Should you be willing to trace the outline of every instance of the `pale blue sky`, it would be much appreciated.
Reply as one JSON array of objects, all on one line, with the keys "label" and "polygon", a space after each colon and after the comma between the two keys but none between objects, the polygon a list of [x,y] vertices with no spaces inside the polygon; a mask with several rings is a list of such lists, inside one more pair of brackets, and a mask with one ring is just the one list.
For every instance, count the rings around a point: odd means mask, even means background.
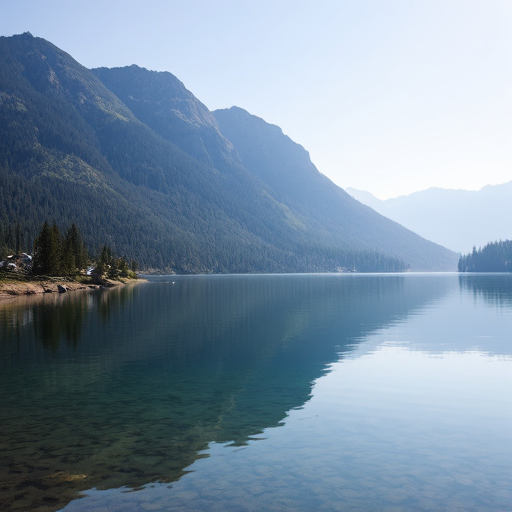
[{"label": "pale blue sky", "polygon": [[27,31],[51,41],[88,67],[138,65],[151,69],[173,72],[210,110],[238,105],[274,124],[307,149],[319,170],[341,186],[359,188],[385,198],[431,187],[475,189],[512,180],[512,0],[277,0],[271,1],[215,0],[75,1],[63,0],[0,0],[0,36]]}]

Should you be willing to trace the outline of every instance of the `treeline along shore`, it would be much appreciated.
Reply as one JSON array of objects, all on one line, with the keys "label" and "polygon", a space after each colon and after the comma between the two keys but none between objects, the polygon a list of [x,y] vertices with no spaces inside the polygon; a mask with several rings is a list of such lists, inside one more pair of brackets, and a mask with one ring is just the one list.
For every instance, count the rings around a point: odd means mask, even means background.
[{"label": "treeline along shore", "polygon": [[16,295],[58,292],[62,293],[78,289],[106,287],[137,279],[137,261],[115,255],[108,245],[104,245],[98,255],[92,256],[85,245],[79,230],[74,223],[62,233],[54,221],[52,225],[45,221],[29,249],[22,227],[19,223],[0,226],[0,297]]},{"label": "treeline along shore", "polygon": [[477,250],[475,246],[470,254],[460,256],[458,267],[459,272],[512,272],[512,240],[504,240],[506,241],[492,242]]}]

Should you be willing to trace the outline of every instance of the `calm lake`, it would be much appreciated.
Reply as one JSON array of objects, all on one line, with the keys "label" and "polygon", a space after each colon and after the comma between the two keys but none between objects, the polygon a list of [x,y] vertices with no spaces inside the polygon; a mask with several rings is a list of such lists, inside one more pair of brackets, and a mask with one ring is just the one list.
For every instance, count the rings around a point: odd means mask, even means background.
[{"label": "calm lake", "polygon": [[149,282],[105,292],[95,291],[21,298],[0,305],[0,510],[131,511],[159,510],[232,511],[512,511],[512,275],[391,274],[387,275],[310,275],[178,276],[151,278]]}]

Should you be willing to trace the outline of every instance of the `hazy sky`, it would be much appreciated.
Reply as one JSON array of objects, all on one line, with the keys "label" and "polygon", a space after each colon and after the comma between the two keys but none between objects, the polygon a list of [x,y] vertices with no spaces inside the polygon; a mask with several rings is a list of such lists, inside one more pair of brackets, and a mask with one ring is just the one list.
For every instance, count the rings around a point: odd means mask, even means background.
[{"label": "hazy sky", "polygon": [[308,150],[318,169],[340,186],[359,188],[385,198],[431,187],[475,189],[512,180],[512,0],[253,0],[149,0],[141,1],[0,0],[0,36],[28,31],[57,45],[87,67],[137,65],[156,70],[173,72],[210,110],[236,105],[275,124]]}]

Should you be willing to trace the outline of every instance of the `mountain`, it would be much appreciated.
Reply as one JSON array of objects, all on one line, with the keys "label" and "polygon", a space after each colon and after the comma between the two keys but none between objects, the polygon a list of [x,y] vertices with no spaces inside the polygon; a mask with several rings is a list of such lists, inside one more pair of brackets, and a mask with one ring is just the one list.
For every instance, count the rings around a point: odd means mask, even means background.
[{"label": "mountain", "polygon": [[19,217],[33,232],[45,218],[54,219],[60,224],[77,223],[89,246],[96,247],[107,240],[117,253],[139,258],[142,267],[166,268],[178,271],[241,271],[262,270],[285,271],[291,252],[283,247],[289,240],[296,241],[280,205],[260,190],[260,184],[240,165],[222,173],[212,165],[208,165],[166,140],[142,122],[92,73],[56,47],[41,39],[26,35],[0,39],[0,80],[2,96],[0,132],[1,202],[4,207],[0,218],[4,223]]},{"label": "mountain", "polygon": [[417,269],[452,269],[453,254],[423,239],[394,222],[390,222],[367,207],[356,201],[317,170],[305,149],[285,135],[279,127],[272,125],[240,108],[233,107],[229,109],[218,110],[213,113],[218,122],[222,134],[232,142],[244,166],[267,185],[278,200],[292,211],[296,212],[311,225],[316,232],[333,244],[346,244],[366,250],[376,248],[386,254],[398,255]]},{"label": "mountain", "polygon": [[105,86],[119,98],[139,120],[148,126],[155,132],[204,164],[225,170],[233,166],[240,168],[241,162],[231,143],[220,134],[216,121],[206,106],[199,101],[175,76],[168,72],[160,72],[150,71],[133,65],[122,68],[100,68],[91,70],[102,82]]},{"label": "mountain", "polygon": [[[26,245],[34,236],[44,220],[56,220],[59,225],[77,224],[87,245],[95,251],[106,241],[117,254],[138,259],[141,267],[180,272],[268,272],[333,271],[339,267],[355,267],[359,270],[401,270],[406,265],[419,270],[456,269],[457,257],[445,249],[428,242],[359,204],[317,171],[304,150],[284,136],[276,126],[262,139],[256,131],[253,140],[242,141],[231,133],[219,112],[213,114],[170,73],[157,73],[134,66],[124,68],[88,70],[51,43],[28,34],[0,38],[0,230],[20,221]],[[260,165],[267,166],[274,178],[267,176]],[[259,119],[265,129],[271,127]]]},{"label": "mountain", "polygon": [[501,185],[487,186],[478,191],[452,190],[433,188],[408,195],[386,200],[381,200],[366,192],[348,188],[347,192],[362,203],[369,206],[381,214],[399,223],[426,238],[458,252],[467,253],[471,251],[473,246],[482,247],[489,242],[504,239],[512,239],[512,181]]}]

